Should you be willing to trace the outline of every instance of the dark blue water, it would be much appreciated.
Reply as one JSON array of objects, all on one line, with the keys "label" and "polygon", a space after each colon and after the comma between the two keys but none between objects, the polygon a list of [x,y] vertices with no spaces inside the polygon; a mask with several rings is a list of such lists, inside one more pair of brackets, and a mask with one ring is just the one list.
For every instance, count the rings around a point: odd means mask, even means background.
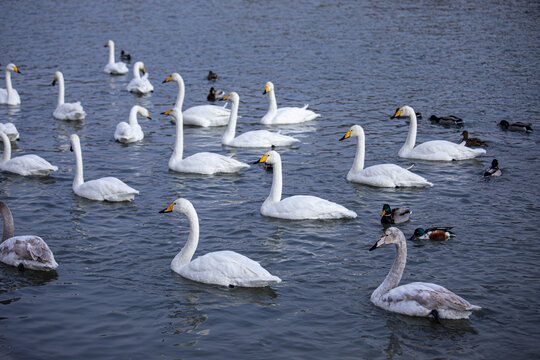
[{"label": "dark blue water", "polygon": [[[47,241],[60,265],[55,275],[25,272],[0,264],[0,357],[4,359],[51,358],[133,359],[164,358],[244,359],[305,358],[431,358],[476,359],[532,358],[540,353],[538,239],[539,113],[539,2],[439,2],[427,1],[259,2],[234,0],[226,2],[130,1],[4,2],[0,16],[0,64],[15,63],[24,74],[11,76],[23,102],[18,108],[0,106],[0,122],[14,122],[22,135],[12,154],[37,153],[61,169],[43,180],[0,173],[0,199],[8,203],[15,218],[16,234],[37,234]],[[209,87],[240,93],[239,132],[263,128],[258,123],[268,107],[263,92],[266,81],[274,82],[279,106],[300,106],[307,103],[323,117],[305,124],[270,128],[302,139],[299,147],[279,149],[284,163],[284,196],[310,193],[339,203],[359,213],[355,221],[283,221],[262,217],[258,212],[271,187],[271,173],[256,165],[236,175],[216,176],[181,175],[167,170],[174,139],[174,127],[162,113],[174,104],[177,85],[160,83],[172,72],[179,72],[187,83],[184,108],[205,103]],[[467,321],[444,321],[442,327],[430,320],[391,314],[374,306],[368,298],[388,272],[396,253],[391,246],[367,252],[381,234],[379,215],[384,202],[413,209],[412,221],[400,226],[407,236],[417,227],[452,225],[457,236],[446,243],[410,243],[403,282],[422,281],[439,283],[483,308]],[[462,129],[446,128],[427,121],[429,114],[461,116],[469,133],[488,142],[487,154],[474,160],[452,163],[417,162],[413,170],[436,185],[427,189],[377,189],[345,182],[354,155],[355,141],[337,142],[353,123],[362,125],[366,133],[366,166],[386,162],[409,166],[412,162],[396,157],[409,129],[406,120],[389,120],[396,108],[407,103],[425,116],[419,123],[417,141],[442,139],[459,142]],[[187,238],[188,222],[178,214],[157,214],[181,195],[192,201],[200,217],[201,238],[196,255],[228,248],[255,259],[284,282],[266,289],[232,289],[194,283],[173,273],[168,266]],[[74,158],[68,147],[71,133],[81,136],[86,180],[115,175],[141,192],[131,204],[108,204],[82,199],[73,194]],[[156,92],[139,98],[124,90],[132,75],[112,77],[103,73],[109,51],[103,45],[111,38],[134,58],[144,62]],[[257,161],[266,150],[221,148],[222,129],[185,128],[185,155],[207,150],[233,155],[243,162]],[[126,120],[133,104],[147,107],[153,120],[139,120],[146,136],[143,142],[126,146],[113,142],[116,123]],[[53,119],[58,89],[49,86],[57,69],[66,77],[66,101],[81,101],[88,117],[78,124]],[[504,132],[495,124],[501,120],[533,122],[533,134]],[[501,162],[503,177],[486,182],[481,175],[495,157]],[[209,69],[221,75],[216,83],[205,80]]]}]

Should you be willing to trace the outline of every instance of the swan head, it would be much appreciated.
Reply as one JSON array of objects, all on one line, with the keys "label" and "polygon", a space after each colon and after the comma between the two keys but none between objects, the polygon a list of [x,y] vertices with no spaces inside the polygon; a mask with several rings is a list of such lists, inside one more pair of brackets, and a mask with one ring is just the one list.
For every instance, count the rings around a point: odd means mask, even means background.
[{"label": "swan head", "polygon": [[172,116],[177,120],[182,117],[182,112],[178,109],[180,108],[175,107],[171,109],[161,113],[163,115],[168,115]]},{"label": "swan head", "polygon": [[392,118],[405,117],[409,117],[416,114],[413,108],[409,106],[405,105],[398,109],[396,111]]},{"label": "swan head", "polygon": [[132,107],[132,109],[136,109],[137,113],[149,119],[151,119],[151,118],[147,109],[141,106],[137,105],[136,105]]},{"label": "swan head", "polygon": [[172,81],[180,82],[181,80],[183,83],[183,79],[179,74],[175,72],[168,76],[162,83],[166,83]]},{"label": "swan head", "polygon": [[114,47],[114,43],[113,40],[108,40],[106,44],[105,43],[104,47]]},{"label": "swan head", "polygon": [[57,82],[61,79],[63,79],[63,75],[60,71],[56,71],[54,76],[53,78],[53,82],[50,84],[53,86],[55,86]]},{"label": "swan head", "polygon": [[194,208],[192,204],[189,200],[182,198],[178,198],[170,205],[165,209],[164,209],[158,212],[160,213],[177,212],[179,213],[186,214]]},{"label": "swan head", "polygon": [[364,131],[362,127],[359,125],[353,125],[346,133],[343,137],[338,140],[341,141],[346,139],[352,136],[362,136],[364,135]]},{"label": "swan head", "polygon": [[264,95],[274,90],[274,86],[272,82],[267,82],[265,86],[265,91],[264,89],[263,95]]},{"label": "swan head", "polygon": [[146,72],[144,63],[140,61],[139,61],[134,64],[134,67],[139,68],[142,73],[145,74]]},{"label": "swan head", "polygon": [[6,68],[7,71],[13,71],[11,72],[21,73],[18,69],[16,65],[12,63],[11,63],[7,65]]},{"label": "swan head", "polygon": [[382,246],[386,244],[390,244],[395,243],[395,244],[403,242],[405,239],[404,235],[401,230],[395,227],[389,227],[384,231],[383,236],[368,250],[371,251]]},{"label": "swan head", "polygon": [[78,135],[76,134],[72,134],[70,137],[70,151],[72,151],[73,152],[75,148],[80,148],[80,139]]},{"label": "swan head", "polygon": [[271,165],[275,164],[281,161],[281,159],[279,153],[273,150],[268,152],[259,159],[258,161],[254,162],[254,164],[261,163],[265,163]]},{"label": "swan head", "polygon": [[233,103],[238,103],[239,101],[239,96],[236,92],[232,92],[224,96],[221,100],[227,100]]}]

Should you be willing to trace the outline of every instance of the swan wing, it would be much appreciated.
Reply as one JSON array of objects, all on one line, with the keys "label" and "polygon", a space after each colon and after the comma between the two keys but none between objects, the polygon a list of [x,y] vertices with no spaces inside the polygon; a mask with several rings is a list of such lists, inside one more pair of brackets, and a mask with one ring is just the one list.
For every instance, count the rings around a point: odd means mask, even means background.
[{"label": "swan wing", "polygon": [[128,71],[128,69],[124,62],[118,62],[114,63],[108,63],[104,68],[104,72],[109,74],[120,75],[126,74]]},{"label": "swan wing", "polygon": [[347,180],[353,182],[361,183],[372,186],[381,187],[411,187],[432,186],[433,184],[429,182],[424,178],[406,169],[394,164],[380,164],[368,167],[360,171],[355,173],[351,170],[347,176]]},{"label": "swan wing", "polygon": [[53,113],[53,117],[60,120],[81,120],[85,118],[86,114],[81,105],[79,101],[74,103],[65,103],[58,106]]},{"label": "swan wing", "polygon": [[201,152],[192,155],[186,158],[175,161],[171,158],[169,166],[172,170],[180,172],[205,174],[226,173],[233,173],[238,171],[243,168],[249,168],[248,164],[236,160],[230,157],[215,153],[205,152]]},{"label": "swan wing", "polygon": [[145,94],[154,91],[154,87],[153,86],[148,79],[148,74],[146,74],[141,78],[133,78],[127,86],[126,88],[128,91],[140,94]]},{"label": "swan wing", "polygon": [[200,126],[204,127],[213,126],[223,126],[227,125],[230,115],[230,110],[220,106],[212,105],[198,105],[200,106],[195,106],[183,111],[183,120],[185,125]]},{"label": "swan wing", "polygon": [[264,202],[261,208],[261,215],[285,219],[297,220],[310,219],[328,219],[351,218],[356,218],[357,214],[341,205],[318,197],[306,195],[296,195],[284,199],[276,203]]},{"label": "swan wing", "polygon": [[228,145],[238,147],[261,147],[284,146],[289,146],[296,142],[300,141],[293,137],[280,134],[275,132],[271,132],[266,130],[257,130],[244,133],[234,138],[230,144],[225,144]]},{"label": "swan wing", "polygon": [[2,104],[17,105],[21,103],[20,97],[16,89],[12,89],[12,97],[10,102],[9,99],[8,94],[6,89],[0,89],[0,104]]},{"label": "swan wing", "polygon": [[13,158],[1,164],[0,165],[0,169],[10,172],[25,176],[31,175],[44,176],[48,175],[52,171],[57,171],[58,167],[54,166],[44,159],[36,155],[32,154],[28,154]]},{"label": "swan wing", "polygon": [[114,136],[115,140],[124,143],[129,143],[138,141],[144,139],[144,134],[141,127],[137,124],[131,125],[125,122],[122,122],[117,125]]},{"label": "swan wing", "polygon": [[479,149],[469,148],[460,144],[458,144],[443,140],[435,140],[422,143],[415,147],[408,153],[400,156],[427,160],[437,160],[442,161],[461,160],[470,159],[487,152],[483,149]]},{"label": "swan wing", "polygon": [[19,139],[19,135],[18,131],[13,123],[0,123],[0,131],[5,133],[8,137],[10,141],[14,141],[18,139]]},{"label": "swan wing", "polygon": [[268,123],[273,124],[287,124],[300,123],[312,120],[320,116],[321,115],[309,110],[307,110],[308,104],[303,107],[288,107],[278,108],[276,114]]},{"label": "swan wing", "polygon": [[219,251],[206,254],[194,260],[180,269],[182,276],[198,282],[228,286],[259,287],[281,282],[280,278],[272,275],[258,263],[245,256],[232,251]]},{"label": "swan wing", "polygon": [[13,266],[17,266],[22,263],[25,268],[29,268],[35,270],[52,270],[56,269],[58,265],[55,260],[52,252],[44,240],[37,236],[31,235],[27,235],[25,236],[18,236],[7,239],[0,246],[0,261]]},{"label": "swan wing", "polygon": [[139,192],[126,184],[117,178],[113,177],[107,177],[85,182],[82,184],[75,187],[74,188],[75,193],[80,196],[93,200],[120,201],[131,201]]}]

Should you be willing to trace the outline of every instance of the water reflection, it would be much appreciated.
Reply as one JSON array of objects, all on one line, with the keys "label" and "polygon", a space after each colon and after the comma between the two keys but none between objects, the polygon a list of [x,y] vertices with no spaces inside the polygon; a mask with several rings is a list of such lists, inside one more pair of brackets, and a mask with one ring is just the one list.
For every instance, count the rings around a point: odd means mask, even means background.
[{"label": "water reflection", "polygon": [[[57,280],[58,276],[57,271],[36,271],[27,269],[22,272],[15,267],[0,263],[0,294],[13,291],[30,286],[42,286],[52,281]],[[10,304],[12,301],[8,301]]]}]

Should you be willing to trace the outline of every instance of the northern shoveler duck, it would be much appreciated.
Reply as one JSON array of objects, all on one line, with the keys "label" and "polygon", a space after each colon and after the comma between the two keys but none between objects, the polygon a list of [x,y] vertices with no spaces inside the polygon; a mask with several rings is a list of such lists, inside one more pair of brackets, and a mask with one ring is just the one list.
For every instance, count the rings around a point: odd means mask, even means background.
[{"label": "northern shoveler duck", "polygon": [[450,231],[453,227],[432,227],[427,229],[421,228],[416,228],[413,234],[409,240],[424,240],[428,239],[432,240],[445,241],[452,237],[456,235]]},{"label": "northern shoveler duck", "polygon": [[391,209],[389,204],[384,204],[383,209],[381,215],[381,224],[398,224],[403,223],[409,221],[411,212],[409,208],[397,208]]},{"label": "northern shoveler duck", "polygon": [[502,171],[500,170],[498,161],[497,159],[493,159],[491,166],[491,167],[484,172],[484,177],[498,177],[502,175]]},{"label": "northern shoveler duck", "polygon": [[469,138],[469,134],[467,130],[462,131],[462,139],[461,144],[466,146],[469,147],[486,147],[487,143],[477,138]]},{"label": "northern shoveler duck", "polygon": [[500,126],[505,130],[517,132],[526,132],[528,133],[533,131],[531,124],[529,122],[528,124],[520,122],[512,123],[507,122],[509,121],[503,120],[497,124]]}]

